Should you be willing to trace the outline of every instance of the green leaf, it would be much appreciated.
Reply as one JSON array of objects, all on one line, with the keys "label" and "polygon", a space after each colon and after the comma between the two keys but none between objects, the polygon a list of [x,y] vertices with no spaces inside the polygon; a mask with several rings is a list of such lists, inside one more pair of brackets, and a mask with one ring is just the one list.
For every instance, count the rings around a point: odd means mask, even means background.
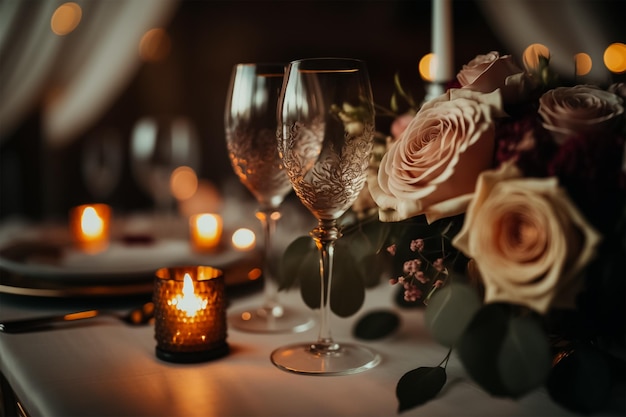
[{"label": "green leaf", "polygon": [[331,310],[340,317],[348,317],[356,313],[363,305],[365,298],[365,289],[364,280],[356,263],[353,256],[344,248],[338,247],[335,252],[333,275],[331,283],[330,304]]},{"label": "green leaf", "polygon": [[359,261],[357,266],[360,270],[366,288],[371,288],[380,284],[382,276],[388,278],[392,276],[392,256],[384,251],[379,253],[372,253],[365,256]]},{"label": "green leaf", "polygon": [[311,257],[311,254],[317,254],[317,249],[312,238],[308,236],[303,236],[294,240],[286,249],[281,259],[280,270],[280,277],[279,290],[286,290],[292,287],[297,282],[303,268],[310,268],[310,264],[315,263],[312,268],[317,268],[317,264],[316,259]]},{"label": "green leaf", "polygon": [[474,316],[458,343],[457,352],[466,370],[475,381],[488,392],[497,396],[506,396],[507,392],[504,386],[497,368],[497,359],[511,311],[510,306],[505,304],[488,304],[479,310]]},{"label": "green leaf", "polygon": [[606,410],[611,392],[611,366],[606,356],[596,348],[582,344],[577,344],[572,351],[555,365],[547,381],[547,389],[552,399],[566,408],[581,414],[591,414]]},{"label": "green leaf", "polygon": [[305,258],[300,258],[301,265],[298,271],[298,277],[300,281],[300,291],[303,300],[308,307],[312,309],[319,309],[321,301],[321,282],[319,262],[319,256],[316,249],[315,251],[308,253]]},{"label": "green leaf", "polygon": [[456,345],[474,315],[481,307],[481,302],[475,289],[468,285],[453,282],[437,290],[430,299],[425,311],[425,321],[431,332],[434,339],[439,343],[448,347],[452,347]]},{"label": "green leaf", "polygon": [[400,324],[400,318],[396,312],[384,310],[376,310],[366,314],[357,321],[353,333],[356,338],[367,340],[374,340],[386,337],[396,331]]},{"label": "green leaf", "polygon": [[507,332],[504,338],[497,361],[502,381],[508,392],[512,397],[517,398],[542,385],[546,380],[551,368],[551,355],[547,336],[543,329],[542,324],[535,316],[523,316],[519,317],[512,317],[509,322]]},{"label": "green leaf", "polygon": [[[333,276],[331,284],[330,303],[331,311],[341,317],[348,317],[354,314],[362,307],[365,297],[365,288],[364,281],[352,255],[346,247],[341,246],[335,247],[333,266]],[[300,290],[303,301],[310,309],[319,309],[321,304],[321,283],[319,257],[319,253],[317,248],[307,252],[304,256],[300,255],[296,260],[299,264],[296,272],[300,283]]]},{"label": "green leaf", "polygon": [[446,383],[447,376],[444,368],[439,367],[421,367],[410,371],[402,376],[397,385],[396,390],[396,395],[399,401],[398,413],[421,405],[436,397]]},{"label": "green leaf", "polygon": [[547,376],[550,368],[550,355],[548,342],[539,317],[526,309],[506,303],[492,303],[484,306],[475,314],[458,343],[458,354],[467,371],[473,379],[492,395],[517,398],[542,384]]},{"label": "green leaf", "polygon": [[397,113],[399,110],[399,106],[398,102],[397,93],[395,92],[393,92],[391,97],[390,104],[390,108],[392,112]]}]

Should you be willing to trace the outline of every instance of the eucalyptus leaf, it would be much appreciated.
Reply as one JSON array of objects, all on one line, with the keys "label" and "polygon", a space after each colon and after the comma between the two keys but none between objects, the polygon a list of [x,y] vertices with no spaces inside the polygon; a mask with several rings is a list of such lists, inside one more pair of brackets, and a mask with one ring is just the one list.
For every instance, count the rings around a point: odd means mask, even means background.
[{"label": "eucalyptus leaf", "polygon": [[567,408],[578,413],[587,414],[603,411],[607,407],[609,397],[611,393],[611,370],[607,357],[594,347],[581,344],[577,344],[572,351],[555,365],[547,381],[547,388],[550,395],[555,401]]},{"label": "eucalyptus leaf", "polygon": [[475,381],[484,389],[491,394],[497,396],[507,396],[508,392],[501,378],[497,360],[506,332],[508,322],[512,313],[510,304],[494,303],[483,306],[473,317],[459,341],[457,348],[458,355],[466,370]]},{"label": "eucalyptus leaf", "polygon": [[378,253],[371,253],[361,258],[357,265],[360,270],[366,288],[371,288],[376,286],[381,283],[381,278],[386,276],[388,278],[392,276],[392,258],[388,253],[384,252]]},{"label": "eucalyptus leaf", "polygon": [[504,338],[497,361],[502,381],[508,392],[512,397],[517,398],[542,385],[546,380],[551,368],[551,355],[547,336],[543,329],[542,324],[536,316],[530,315],[525,315],[520,317],[511,317],[508,324],[507,332]]},{"label": "eucalyptus leaf", "polygon": [[316,250],[309,253],[303,258],[299,258],[301,263],[297,273],[300,283],[300,291],[303,300],[308,307],[312,309],[319,309],[321,300],[321,284],[319,260],[319,255]]},{"label": "eucalyptus leaf", "polygon": [[353,257],[358,258],[366,254],[374,252],[374,248],[367,234],[360,228],[353,232],[348,236],[344,236],[336,242],[335,247],[343,252],[349,252]]},{"label": "eucalyptus leaf", "polygon": [[333,312],[341,317],[348,317],[356,313],[362,307],[365,297],[365,289],[364,280],[362,277],[352,254],[343,248],[336,248],[331,285],[330,302],[330,307]]},{"label": "eucalyptus leaf", "polygon": [[279,290],[286,290],[290,288],[295,284],[299,277],[303,268],[310,268],[313,262],[313,269],[317,268],[317,260],[313,255],[317,254],[317,249],[312,238],[308,236],[303,236],[296,239],[288,245],[281,259],[280,270],[280,281]]},{"label": "eucalyptus leaf", "polygon": [[355,325],[353,333],[356,338],[367,340],[377,340],[388,336],[396,331],[400,324],[400,317],[395,312],[387,310],[376,310],[367,313],[360,318]]},{"label": "eucalyptus leaf", "polygon": [[492,395],[517,398],[544,383],[550,369],[550,353],[546,335],[543,329],[539,316],[521,307],[503,303],[492,303],[484,306],[475,314],[458,343],[458,354],[466,369],[473,379]]},{"label": "eucalyptus leaf", "polygon": [[433,337],[437,342],[447,347],[451,347],[455,346],[475,313],[481,308],[481,301],[476,290],[468,285],[459,283],[453,282],[438,289],[430,299],[425,311],[425,321],[430,330]]},{"label": "eucalyptus leaf", "polygon": [[397,385],[396,390],[396,395],[399,401],[398,412],[401,412],[416,407],[425,403],[436,397],[446,383],[447,377],[445,369],[439,366],[437,367],[421,367],[408,372],[402,376]]}]

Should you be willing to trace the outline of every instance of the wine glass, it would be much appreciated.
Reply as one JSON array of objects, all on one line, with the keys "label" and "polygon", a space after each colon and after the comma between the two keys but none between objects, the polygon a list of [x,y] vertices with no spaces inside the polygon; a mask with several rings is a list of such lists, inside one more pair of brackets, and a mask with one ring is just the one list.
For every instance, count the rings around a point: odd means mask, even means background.
[{"label": "wine glass", "polygon": [[280,217],[279,208],[285,197],[293,189],[285,172],[281,169],[277,151],[277,105],[285,68],[284,64],[262,64],[246,63],[234,65],[225,110],[225,128],[227,149],[232,166],[239,179],[253,195],[260,206],[256,214],[262,224],[264,233],[264,285],[262,305],[256,308],[233,312],[229,316],[230,323],[240,330],[256,332],[270,332],[303,331],[312,327],[315,320],[305,311],[300,311],[287,307],[279,301],[277,284],[272,272],[274,265],[270,258],[274,255],[272,245],[277,221]]},{"label": "wine glass", "polygon": [[282,370],[301,374],[330,375],[352,374],[372,368],[380,362],[380,355],[362,345],[334,341],[331,334],[329,303],[333,264],[334,244],[341,234],[336,221],[353,203],[364,186],[374,137],[374,107],[369,79],[365,63],[359,60],[335,58],[318,58],[295,61],[289,65],[281,93],[279,116],[282,133],[279,139],[279,153],[297,196],[318,221],[318,226],[310,232],[320,253],[321,296],[320,301],[320,327],[317,341],[280,347],[271,353],[271,361]]},{"label": "wine glass", "polygon": [[97,200],[104,201],[109,198],[119,181],[122,173],[123,157],[121,138],[117,130],[110,128],[104,128],[93,133],[86,138],[81,150],[81,169],[84,182],[91,195]]},{"label": "wine glass", "polygon": [[173,211],[175,200],[170,189],[171,173],[180,166],[188,166],[197,172],[200,164],[199,143],[195,127],[189,119],[183,116],[145,116],[136,122],[132,132],[131,141],[131,166],[133,175],[139,186],[149,193],[155,204],[158,213],[169,219]]}]

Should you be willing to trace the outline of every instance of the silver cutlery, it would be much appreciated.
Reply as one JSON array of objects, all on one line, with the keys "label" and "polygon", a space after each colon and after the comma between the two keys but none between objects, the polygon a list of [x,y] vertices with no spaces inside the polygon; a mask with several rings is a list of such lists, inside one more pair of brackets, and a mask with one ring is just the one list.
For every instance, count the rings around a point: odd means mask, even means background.
[{"label": "silver cutlery", "polygon": [[9,333],[18,333],[50,329],[51,328],[64,323],[71,323],[99,317],[111,317],[116,318],[130,325],[144,325],[149,323],[153,320],[154,314],[154,304],[149,302],[124,314],[102,310],[87,310],[60,315],[56,315],[5,321],[0,323],[0,332]]}]

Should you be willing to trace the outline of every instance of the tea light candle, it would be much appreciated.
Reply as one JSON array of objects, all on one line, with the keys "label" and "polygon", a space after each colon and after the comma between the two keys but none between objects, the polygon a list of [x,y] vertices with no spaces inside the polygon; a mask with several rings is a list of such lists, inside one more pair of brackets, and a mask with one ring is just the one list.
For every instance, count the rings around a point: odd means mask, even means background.
[{"label": "tea light candle", "polygon": [[90,205],[83,205],[75,207],[70,211],[70,229],[72,237],[76,245],[81,249],[88,252],[98,252],[104,250],[108,246],[109,240],[111,213],[111,207],[105,204],[94,204]]},{"label": "tea light candle", "polygon": [[215,250],[219,245],[221,238],[223,225],[221,217],[217,214],[204,213],[200,214],[192,215],[189,222],[191,243],[194,250],[201,252]]},{"label": "tea light candle", "polygon": [[189,266],[185,267],[162,268],[157,271],[153,296],[155,307],[155,322],[156,356],[160,359],[171,362],[190,363],[206,361],[224,356],[228,353],[229,347],[227,343],[226,304],[224,276],[221,270],[208,266]]}]

